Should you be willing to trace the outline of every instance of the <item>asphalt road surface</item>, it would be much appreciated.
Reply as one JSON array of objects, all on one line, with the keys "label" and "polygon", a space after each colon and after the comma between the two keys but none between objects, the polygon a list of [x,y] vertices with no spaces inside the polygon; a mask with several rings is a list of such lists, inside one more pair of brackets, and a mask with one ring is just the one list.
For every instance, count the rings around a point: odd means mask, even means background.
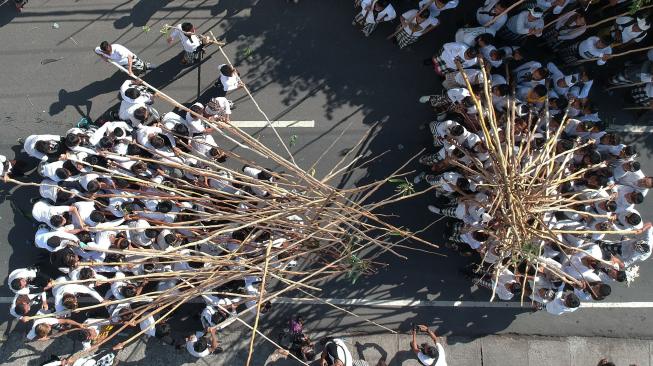
[{"label": "asphalt road surface", "polygon": [[[225,49],[271,120],[314,121],[314,127],[278,129],[300,166],[308,168],[341,133],[333,149],[317,163],[317,177],[325,173],[372,128],[358,154],[371,158],[388,152],[369,166],[351,172],[333,184],[349,186],[384,177],[428,144],[429,136],[423,125],[432,119],[430,109],[417,103],[418,96],[440,91],[439,81],[430,69],[422,66],[422,61],[450,39],[466,14],[464,8],[446,12],[441,26],[410,49],[401,51],[385,38],[393,29],[384,24],[368,39],[350,25],[354,13],[351,0],[303,0],[297,5],[281,0],[95,0],[32,0],[20,15],[13,10],[13,1],[6,1],[0,8],[0,38],[1,50],[0,97],[0,153],[11,156],[21,151],[16,139],[36,133],[63,133],[84,117],[95,119],[117,106],[117,90],[126,77],[101,60],[92,51],[103,40],[123,44],[145,60],[161,66],[144,78],[184,104],[212,97],[218,66],[226,61],[211,48],[200,70],[181,68],[179,44],[169,48],[160,32],[162,25],[190,21],[202,32],[210,30],[229,43]],[[374,276],[363,278],[354,284],[344,278],[326,283],[320,297],[386,301],[372,306],[344,306],[393,329],[407,328],[413,320],[440,325],[440,333],[464,336],[504,333],[555,335],[597,335],[615,337],[653,337],[647,318],[653,307],[653,273],[648,262],[642,265],[640,277],[632,287],[614,286],[608,308],[588,308],[557,319],[544,312],[532,313],[527,309],[488,307],[489,291],[473,287],[457,273],[467,261],[444,249],[432,254],[401,249],[407,260],[388,255],[382,258],[389,265]],[[38,255],[29,243],[36,228],[23,213],[31,210],[29,199],[39,194],[35,189],[4,186],[0,202],[0,277],[4,278],[11,269],[33,263]],[[266,320],[269,326],[285,321],[290,314],[302,312],[313,329],[381,331],[373,326],[324,305],[278,304]],[[391,207],[394,223],[418,230],[437,218],[426,209],[428,196]],[[603,110],[617,118],[613,123],[626,131],[636,124],[646,125],[647,118],[620,115],[621,96],[604,97]],[[264,120],[244,94],[233,95],[238,107],[232,119],[242,121]],[[650,136],[645,133],[626,134],[639,148],[644,171],[652,173]],[[280,153],[283,149],[270,130],[251,127],[246,130]],[[442,226],[437,224],[422,234],[435,243],[442,242]],[[6,330],[14,326],[3,303],[0,317]],[[401,307],[403,300],[436,301]],[[0,297],[12,296],[3,279]],[[160,101],[155,105],[161,113],[173,109]],[[650,198],[641,211],[651,220]],[[392,186],[380,194],[392,193]],[[415,248],[427,249],[413,242]]]}]

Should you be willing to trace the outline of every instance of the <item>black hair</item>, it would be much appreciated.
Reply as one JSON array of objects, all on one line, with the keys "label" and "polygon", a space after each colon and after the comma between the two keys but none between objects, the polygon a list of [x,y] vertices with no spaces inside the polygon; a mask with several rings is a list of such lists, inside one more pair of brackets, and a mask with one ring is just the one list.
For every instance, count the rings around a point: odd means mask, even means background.
[{"label": "black hair", "polygon": [[149,229],[145,229],[144,233],[145,237],[149,238],[150,239],[156,238],[158,236],[158,232],[156,229],[148,228]]},{"label": "black hair", "polygon": [[598,287],[597,293],[598,297],[602,299],[610,295],[611,293],[611,286],[607,284],[603,283],[601,283]]},{"label": "black hair", "polygon": [[638,162],[636,161],[632,163],[632,167],[633,171],[637,171],[641,169],[641,164]]},{"label": "black hair", "polygon": [[644,201],[644,197],[642,193],[640,192],[635,192],[635,196],[634,194],[633,199],[634,204],[640,204]]},{"label": "black hair", "polygon": [[489,235],[487,232],[483,231],[475,231],[473,234],[473,236],[476,240],[480,242],[484,242],[488,240],[489,239]]},{"label": "black hair", "polygon": [[636,148],[632,145],[627,145],[623,150],[624,154],[629,157],[635,155],[636,153]]},{"label": "black hair", "polygon": [[499,5],[505,9],[506,8],[510,7],[512,5],[512,1],[510,0],[499,0],[497,4],[494,6]]},{"label": "black hair", "polygon": [[473,58],[474,56],[475,58],[478,54],[478,48],[476,47],[470,47],[466,50],[465,54]]},{"label": "black hair", "polygon": [[141,96],[141,92],[136,88],[128,88],[124,93],[128,98],[135,99]]},{"label": "black hair", "polygon": [[125,131],[121,128],[115,128],[112,132],[113,136],[116,137],[123,137],[125,135]]},{"label": "black hair", "polygon": [[599,164],[602,160],[601,155],[598,151],[594,150],[593,150],[588,153],[590,160],[591,165],[592,164]]},{"label": "black hair", "polygon": [[169,245],[175,244],[176,243],[178,239],[176,235],[172,233],[169,233],[164,236],[164,241]]},{"label": "black hair", "polygon": [[461,189],[461,190],[466,191],[470,189],[470,182],[467,178],[461,177],[456,180],[456,186]]},{"label": "black hair", "polygon": [[483,33],[476,37],[477,44],[480,41],[482,41],[487,44],[491,44],[494,40],[494,36],[492,34],[488,33]]},{"label": "black hair", "polygon": [[21,278],[16,278],[10,282],[10,286],[12,290],[17,291],[21,289],[20,284],[20,282]]},{"label": "black hair", "polygon": [[109,148],[113,147],[115,143],[115,139],[114,137],[109,135],[110,136],[105,136],[100,139],[99,143],[98,143],[101,148]]},{"label": "black hair", "polygon": [[81,138],[76,134],[72,133],[70,133],[66,135],[65,140],[65,145],[70,148],[78,146],[81,142]]},{"label": "black hair", "polygon": [[193,27],[193,25],[189,22],[184,22],[183,24],[182,22],[181,28],[184,32],[188,32],[192,31]]},{"label": "black hair", "polygon": [[[430,17],[430,10],[427,8],[418,13],[421,17],[426,18]],[[444,0],[442,1],[446,3],[450,1],[451,0]]]},{"label": "black hair", "polygon": [[165,146],[165,142],[163,138],[159,135],[155,135],[148,140],[150,140],[150,144],[156,149],[159,149],[164,147]]},{"label": "black hair", "polygon": [[615,212],[617,209],[617,205],[616,201],[611,200],[606,203],[606,207],[607,211],[611,212]]},{"label": "black hair", "polygon": [[90,220],[91,220],[96,223],[104,223],[106,220],[106,218],[103,212],[97,210],[93,210],[90,214],[89,216]]},{"label": "black hair", "polygon": [[61,215],[55,215],[50,218],[50,222],[51,226],[59,228],[57,227],[59,227],[63,226],[65,222],[65,218]]},{"label": "black hair", "polygon": [[171,211],[173,207],[173,202],[169,200],[163,200],[158,203],[156,207],[156,211],[163,213],[167,213]]},{"label": "black hair", "polygon": [[496,86],[496,88],[499,92],[500,96],[504,96],[509,94],[510,90],[510,88],[508,84],[503,84]]},{"label": "black hair", "polygon": [[617,270],[617,275],[615,279],[618,282],[625,282],[627,278],[626,273],[624,270],[619,270],[618,272]]},{"label": "black hair", "polygon": [[221,74],[227,76],[232,76],[232,75],[235,71],[235,70],[231,65],[225,64],[220,69]]},{"label": "black hair", "polygon": [[634,212],[629,214],[626,217],[626,221],[631,225],[635,226],[640,224],[642,220],[640,215]]},{"label": "black hair", "polygon": [[538,84],[533,89],[533,90],[539,97],[543,97],[546,96],[547,92],[546,88],[544,85]]},{"label": "black hair", "polygon": [[134,118],[135,118],[140,121],[143,122],[145,121],[147,114],[147,108],[145,107],[139,107],[141,108],[137,108],[134,112]]},{"label": "black hair", "polygon": [[92,241],[92,237],[89,231],[81,231],[76,234],[76,237],[81,241],[87,243],[85,242],[90,242]]},{"label": "black hair", "polygon": [[130,298],[136,296],[136,288],[134,285],[128,284],[129,285],[122,286],[119,291],[125,298]]},{"label": "black hair", "polygon": [[102,51],[106,51],[108,52],[110,44],[106,41],[102,41],[100,44],[100,48]]},{"label": "black hair", "polygon": [[272,175],[265,170],[260,170],[262,171],[258,173],[257,178],[260,180],[269,181],[272,177]]},{"label": "black hair", "polygon": [[578,297],[573,293],[568,293],[564,301],[565,306],[569,308],[576,308],[580,305],[580,301]]},{"label": "black hair", "polygon": [[453,152],[452,150],[452,156],[459,159],[464,157],[465,155],[463,151],[457,148],[454,148]]},{"label": "black hair", "polygon": [[85,280],[90,279],[94,277],[94,273],[92,269],[88,267],[84,267],[79,270],[79,273],[78,278],[81,280]]},{"label": "black hair", "polygon": [[179,134],[180,135],[188,136],[189,134],[189,130],[187,126],[183,124],[176,124],[173,129],[175,133]]},{"label": "black hair", "polygon": [[465,131],[464,127],[460,125],[455,125],[451,127],[450,132],[452,136],[461,136]]},{"label": "black hair", "polygon": [[147,166],[144,162],[140,161],[137,162],[132,165],[132,166],[130,170],[134,173],[140,175],[140,174],[144,174],[147,170]]},{"label": "black hair", "polygon": [[99,191],[100,187],[100,185],[98,181],[96,180],[92,180],[88,182],[86,188],[87,192],[92,193]]},{"label": "black hair", "polygon": [[140,155],[143,153],[142,149],[138,146],[134,144],[129,144],[127,148],[127,151],[128,155]]},{"label": "black hair", "polygon": [[48,238],[47,243],[46,241],[47,246],[51,248],[55,248],[59,246],[61,243],[61,238],[56,236],[51,236],[53,237]]},{"label": "black hair", "polygon": [[66,170],[68,169],[61,168],[59,168],[55,170],[55,174],[57,177],[58,178],[64,180],[70,177],[71,175],[70,171]]},{"label": "black hair", "polygon": [[200,353],[204,352],[208,347],[207,341],[203,338],[199,338],[193,345],[193,350],[194,348],[195,352]]}]

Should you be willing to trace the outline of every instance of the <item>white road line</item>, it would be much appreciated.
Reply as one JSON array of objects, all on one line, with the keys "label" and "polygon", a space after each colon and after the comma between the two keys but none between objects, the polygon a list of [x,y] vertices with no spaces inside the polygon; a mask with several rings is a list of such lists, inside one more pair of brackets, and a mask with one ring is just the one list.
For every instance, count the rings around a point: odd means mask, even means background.
[{"label": "white road line", "polygon": [[[271,121],[273,127],[278,128],[311,128],[315,127],[315,120],[288,120],[286,121]],[[267,121],[261,120],[263,121],[231,121],[230,123],[235,126],[241,128],[260,128],[267,127],[268,125]]]},{"label": "white road line", "polygon": [[636,133],[652,133],[653,131],[653,126],[648,126],[636,125],[626,126],[628,125],[623,126],[619,125],[620,126],[610,126],[610,130],[619,131],[617,132]]},{"label": "white road line", "polygon": [[[334,305],[343,306],[378,307],[392,308],[415,307],[434,307],[467,308],[529,308],[531,303],[526,303],[522,306],[519,302],[494,302],[472,301],[434,301],[403,299],[373,300],[363,299],[352,299],[324,298],[320,300],[309,298],[293,298],[281,297],[273,300],[274,303],[283,304],[322,305],[324,300]],[[653,302],[582,302],[580,307],[587,308],[653,308]],[[0,297],[0,303],[5,304],[9,304],[13,302],[13,297]],[[198,303],[203,301],[197,298]]]}]

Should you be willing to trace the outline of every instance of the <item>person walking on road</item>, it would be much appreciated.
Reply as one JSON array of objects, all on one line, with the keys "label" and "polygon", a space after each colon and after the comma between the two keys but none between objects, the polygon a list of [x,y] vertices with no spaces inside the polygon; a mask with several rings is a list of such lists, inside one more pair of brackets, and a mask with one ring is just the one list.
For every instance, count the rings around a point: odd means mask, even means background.
[{"label": "person walking on road", "polygon": [[[416,355],[421,365],[428,366],[447,366],[444,349],[440,343],[434,331],[430,330],[426,325],[418,325],[412,329],[412,340],[410,344],[411,349]],[[427,333],[435,344],[435,346],[429,345],[427,342],[420,345],[417,344],[416,335],[418,330],[421,332]]]},{"label": "person walking on road", "polygon": [[112,61],[122,66],[126,67],[130,75],[134,75],[133,71],[136,70],[138,74],[146,73],[146,71],[156,69],[155,65],[145,62],[138,57],[131,51],[125,47],[119,44],[111,44],[107,41],[102,41],[99,46],[95,48],[95,53],[99,55],[106,62]]}]

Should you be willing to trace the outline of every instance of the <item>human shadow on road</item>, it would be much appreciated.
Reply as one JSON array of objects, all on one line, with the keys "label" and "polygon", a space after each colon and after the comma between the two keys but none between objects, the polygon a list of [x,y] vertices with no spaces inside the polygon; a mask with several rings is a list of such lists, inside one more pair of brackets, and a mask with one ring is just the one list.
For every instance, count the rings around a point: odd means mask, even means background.
[{"label": "human shadow on road", "polygon": [[15,18],[20,14],[15,7],[13,0],[5,0],[3,4],[0,5],[0,28],[8,24]]},{"label": "human shadow on road", "polygon": [[147,0],[139,0],[132,8],[130,14],[117,19],[113,22],[116,29],[123,29],[129,27],[140,27],[145,26],[153,15],[173,0],[159,0],[155,1]]}]

